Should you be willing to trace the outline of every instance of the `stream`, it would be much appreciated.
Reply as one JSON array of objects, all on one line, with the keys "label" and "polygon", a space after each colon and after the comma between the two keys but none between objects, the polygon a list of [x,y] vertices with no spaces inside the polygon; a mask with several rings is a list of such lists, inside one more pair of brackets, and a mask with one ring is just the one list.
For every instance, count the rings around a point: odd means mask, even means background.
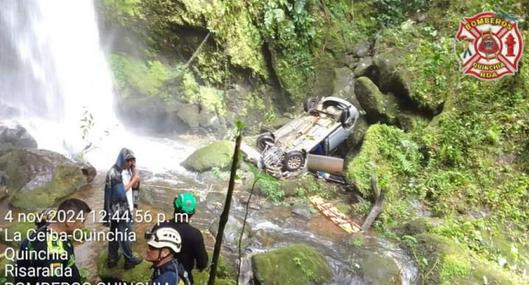
[{"label": "stream", "polygon": [[[403,284],[416,284],[418,273],[414,260],[402,249],[390,242],[372,235],[359,236],[364,241],[360,244],[352,243],[352,235],[346,233],[328,219],[317,212],[309,218],[300,216],[290,206],[274,206],[259,195],[253,195],[250,204],[245,234],[243,256],[239,284],[253,284],[253,276],[250,257],[254,254],[296,243],[303,243],[312,246],[325,256],[333,272],[332,280],[328,284],[372,284],[364,278],[361,268],[367,256],[374,254],[391,258],[398,267]],[[200,229],[204,235],[208,251],[213,251],[214,237],[211,230],[222,210],[227,182],[219,179],[213,183],[211,178],[206,182],[193,175],[166,174],[160,175],[146,175],[141,191],[150,193],[142,193],[139,210],[150,210],[155,217],[160,212],[169,217],[172,213],[172,201],[177,194],[183,191],[193,192],[198,198],[197,212],[191,220],[191,224]],[[225,232],[222,254],[235,264],[238,259],[238,240],[245,212],[245,206],[249,193],[243,189],[243,184],[237,184],[230,213],[230,219]],[[97,280],[95,261],[99,253],[106,247],[106,243],[89,241],[80,245],[75,249],[79,266],[89,269],[91,281]],[[90,187],[71,196],[88,201],[92,209],[98,212],[102,207],[104,173],[99,173]],[[142,223],[133,225],[138,238],[134,245],[136,252],[143,253],[146,249],[143,233],[153,225]],[[104,226],[88,222],[86,226],[100,231],[105,230]]]}]

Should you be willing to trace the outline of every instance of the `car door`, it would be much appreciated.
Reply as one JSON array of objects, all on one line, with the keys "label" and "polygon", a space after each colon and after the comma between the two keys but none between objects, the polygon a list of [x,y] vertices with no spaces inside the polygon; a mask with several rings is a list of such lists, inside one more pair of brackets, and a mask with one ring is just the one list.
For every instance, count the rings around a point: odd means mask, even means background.
[{"label": "car door", "polygon": [[334,150],[335,149],[343,142],[347,139],[350,133],[348,129],[344,129],[341,125],[327,137],[327,144],[328,148],[327,150],[327,154]]}]

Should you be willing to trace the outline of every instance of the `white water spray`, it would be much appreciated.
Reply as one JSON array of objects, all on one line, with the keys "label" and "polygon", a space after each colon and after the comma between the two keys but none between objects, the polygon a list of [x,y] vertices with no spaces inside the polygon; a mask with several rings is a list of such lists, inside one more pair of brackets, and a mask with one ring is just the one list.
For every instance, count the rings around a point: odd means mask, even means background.
[{"label": "white water spray", "polygon": [[9,115],[3,114],[2,120],[12,119],[21,123],[37,141],[40,148],[53,150],[67,155],[71,157],[85,150],[85,158],[99,169],[109,168],[113,163],[121,147],[127,147],[136,152],[139,165],[156,172],[171,170],[179,172],[184,170],[178,165],[190,152],[190,148],[176,141],[144,138],[133,135],[126,131],[116,118],[114,111],[114,99],[111,75],[100,46],[95,11],[92,0],[19,0],[8,0],[0,2],[0,87],[0,110],[10,110]]}]

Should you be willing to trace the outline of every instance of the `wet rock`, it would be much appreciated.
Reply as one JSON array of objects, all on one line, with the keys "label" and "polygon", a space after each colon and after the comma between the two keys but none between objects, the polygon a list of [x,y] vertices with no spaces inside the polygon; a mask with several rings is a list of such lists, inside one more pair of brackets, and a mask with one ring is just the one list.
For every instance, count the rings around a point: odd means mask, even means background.
[{"label": "wet rock", "polygon": [[346,140],[346,144],[349,150],[355,148],[361,144],[369,126],[369,124],[364,116],[361,116],[358,120],[354,128],[352,135]]},{"label": "wet rock", "polygon": [[86,163],[82,165],[81,166],[81,170],[82,174],[86,177],[87,182],[90,183],[93,181],[97,174],[97,170],[91,165]]},{"label": "wet rock", "polygon": [[20,248],[20,241],[14,241],[15,235],[20,235],[25,239],[29,230],[37,228],[36,227],[35,223],[31,222],[21,222],[17,223],[14,223],[5,228],[0,229],[0,242],[9,246],[16,248]]},{"label": "wet rock", "polygon": [[335,75],[333,85],[333,92],[332,96],[343,98],[347,100],[352,96],[354,96],[354,75],[350,68],[344,67],[340,68],[335,68],[334,71]]},{"label": "wet rock", "polygon": [[105,249],[99,256],[97,260],[97,273],[101,280],[109,282],[112,281],[120,281],[128,283],[142,283],[147,284],[150,280],[152,274],[152,270],[151,268],[152,264],[144,260],[142,263],[133,268],[128,270],[124,270],[125,260],[122,255],[116,266],[111,269],[107,267],[107,257],[108,253]]},{"label": "wet rock", "polygon": [[[238,248],[238,245],[242,229],[243,223],[242,219],[239,219],[231,215],[230,215],[227,223],[224,230],[223,239],[223,243],[229,247],[233,249]],[[248,245],[248,240],[251,234],[251,226],[247,222],[244,229],[242,248],[244,248]],[[209,227],[209,231],[215,236],[217,235],[219,223],[219,219],[215,219],[214,223]]]},{"label": "wet rock", "polygon": [[390,51],[388,52],[376,54],[373,59],[374,64],[377,68],[378,72],[378,86],[382,92],[392,92],[399,96],[409,98],[410,92],[410,78],[405,69],[399,66],[402,62],[403,56],[395,51]]},{"label": "wet rock", "polygon": [[355,45],[352,49],[352,51],[356,56],[361,58],[364,57],[368,56],[371,48],[371,46],[370,42],[366,41],[365,42],[361,42]]},{"label": "wet rock", "polygon": [[400,270],[395,261],[391,257],[379,254],[372,253],[367,256],[362,262],[357,262],[360,266],[365,284],[380,285],[395,285],[402,284]]},{"label": "wet rock", "polygon": [[[265,199],[254,194],[251,199],[249,203],[249,209],[254,210],[260,210],[260,209],[269,207],[270,203],[265,200]],[[244,193],[240,193],[238,198],[241,205],[245,206],[248,204],[248,200],[250,193],[242,192]]]},{"label": "wet rock", "polygon": [[206,199],[206,206],[208,210],[213,211],[218,210],[222,210],[226,198],[226,194],[217,192],[211,192],[207,194]]},{"label": "wet rock", "polygon": [[0,144],[4,148],[10,146],[17,148],[37,148],[37,143],[34,138],[30,135],[24,127],[17,125],[12,127],[4,125],[0,125]]},{"label": "wet rock", "polygon": [[274,246],[276,244],[284,240],[284,236],[283,236],[279,233],[278,232],[267,229],[260,229],[256,230],[252,237],[252,244],[256,244],[261,247],[266,248],[270,248]]},{"label": "wet rock", "polygon": [[196,105],[188,104],[184,104],[180,109],[176,111],[176,113],[177,117],[181,120],[190,128],[198,128],[200,125],[199,121],[200,121],[199,107]]},{"label": "wet rock", "polygon": [[365,57],[360,60],[354,69],[354,76],[357,77],[366,76],[371,78],[373,75],[374,70],[373,59],[370,57]]},{"label": "wet rock", "polygon": [[370,79],[366,77],[359,77],[356,82],[355,87],[355,93],[363,108],[367,112],[366,117],[371,122],[381,121],[388,122],[395,122],[398,111],[398,106],[395,97],[390,94],[384,95]]},{"label": "wet rock", "polygon": [[313,217],[313,213],[311,210],[311,206],[307,202],[299,201],[292,206],[292,213],[296,216],[304,220],[309,220]]},{"label": "wet rock", "polygon": [[187,131],[189,128],[186,122],[182,121],[178,116],[178,112],[184,105],[164,102],[162,99],[155,97],[149,96],[147,97],[129,97],[121,99],[117,106],[117,112],[127,126],[161,134]]},{"label": "wet rock", "polygon": [[320,253],[311,247],[303,244],[295,244],[283,248],[252,256],[252,262],[255,280],[256,284],[298,284],[300,285],[319,284],[327,282],[331,279],[332,273],[330,268],[324,256]]},{"label": "wet rock", "polygon": [[227,169],[231,163],[233,151],[233,146],[231,142],[227,141],[216,141],[204,147],[197,150],[186,159],[182,164],[186,169],[193,171],[202,172],[217,167],[220,169]]},{"label": "wet rock", "polygon": [[29,210],[44,208],[51,206],[63,198],[78,190],[89,181],[92,177],[84,175],[82,170],[85,166],[74,162],[59,154],[50,151],[42,150],[17,149],[7,153],[0,157],[0,169],[4,169],[8,177],[7,186],[10,196],[10,205]]}]

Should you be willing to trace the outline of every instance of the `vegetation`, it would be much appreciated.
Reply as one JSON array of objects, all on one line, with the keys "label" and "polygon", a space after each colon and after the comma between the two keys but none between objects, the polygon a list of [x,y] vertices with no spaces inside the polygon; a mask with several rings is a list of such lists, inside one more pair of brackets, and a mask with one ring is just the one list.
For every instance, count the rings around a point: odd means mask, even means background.
[{"label": "vegetation", "polygon": [[[523,57],[519,74],[490,82],[480,81],[462,74],[459,67],[458,51],[461,47],[453,39],[460,20],[481,11],[495,11],[519,16],[522,31],[527,29],[529,20],[527,3],[513,0],[503,1],[500,8],[493,0],[447,1],[400,1],[386,0],[364,1],[317,1],[313,0],[233,1],[113,1],[107,0],[109,7],[122,10],[118,19],[146,23],[147,29],[143,34],[150,45],[150,55],[161,56],[157,60],[140,62],[125,59],[122,54],[115,57],[116,77],[127,84],[120,87],[128,96],[138,91],[147,96],[158,94],[163,98],[177,97],[187,102],[204,102],[213,109],[225,110],[225,116],[235,104],[242,114],[265,113],[270,122],[279,115],[269,108],[300,101],[308,94],[328,95],[334,67],[348,66],[354,45],[367,41],[376,67],[385,72],[378,78],[367,76],[380,91],[381,97],[393,92],[399,100],[399,107],[413,107],[418,114],[409,115],[400,110],[382,122],[370,126],[360,150],[351,150],[348,160],[347,177],[367,200],[351,207],[354,214],[367,214],[373,194],[369,188],[369,179],[374,173],[387,194],[383,212],[375,225],[376,230],[388,236],[400,239],[414,252],[426,284],[466,284],[485,283],[518,284],[529,265],[529,207],[527,203],[529,184],[529,74],[527,57]],[[294,192],[301,196],[319,191],[309,183],[295,182],[289,184],[264,175],[257,187],[275,203]],[[245,82],[252,81],[250,91],[240,93],[240,98],[218,91],[227,82]],[[435,226],[424,227],[420,232],[402,234],[402,227],[422,217],[427,224],[435,222]],[[188,68],[179,67],[195,52],[196,48],[209,32],[213,35]],[[273,94],[264,87],[277,84],[285,94]],[[161,57],[169,58],[170,65],[161,64]],[[287,101],[276,100],[286,97]]]}]

